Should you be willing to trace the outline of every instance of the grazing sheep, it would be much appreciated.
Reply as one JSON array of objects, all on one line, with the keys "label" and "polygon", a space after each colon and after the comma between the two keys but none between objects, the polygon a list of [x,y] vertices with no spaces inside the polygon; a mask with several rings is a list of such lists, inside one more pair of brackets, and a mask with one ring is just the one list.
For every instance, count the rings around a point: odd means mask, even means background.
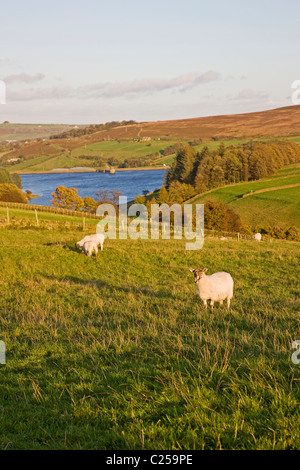
[{"label": "grazing sheep", "polygon": [[227,299],[227,308],[230,309],[230,301],[233,296],[233,287],[234,283],[232,278],[230,274],[226,272],[218,272],[211,275],[206,275],[207,268],[202,269],[190,269],[190,271],[194,273],[194,282],[195,282],[197,291],[201,299],[204,303],[205,308],[207,308],[207,300],[211,300],[210,306],[212,309],[215,301],[220,302],[220,304],[223,304],[223,300]]},{"label": "grazing sheep", "polygon": [[261,233],[256,233],[253,237],[253,239],[257,241],[261,241]]},{"label": "grazing sheep", "polygon": [[75,246],[76,249],[81,248],[82,248],[85,242],[90,241],[97,243],[97,246],[101,245],[101,251],[103,250],[103,246],[104,240],[105,238],[103,234],[92,234],[94,235],[90,235],[86,236],[81,240],[76,243]]},{"label": "grazing sheep", "polygon": [[98,251],[98,246],[97,242],[93,241],[85,241],[83,245],[83,253],[84,253],[89,257],[91,257],[93,253],[94,252],[97,257]]}]

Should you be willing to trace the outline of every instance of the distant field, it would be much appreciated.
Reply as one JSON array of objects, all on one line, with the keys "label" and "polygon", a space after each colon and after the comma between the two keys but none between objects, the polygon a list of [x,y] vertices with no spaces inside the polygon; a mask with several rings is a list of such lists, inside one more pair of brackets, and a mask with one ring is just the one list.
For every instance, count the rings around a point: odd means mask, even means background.
[{"label": "distant field", "polygon": [[[197,151],[201,151],[204,147],[208,147],[208,149],[212,151],[218,149],[221,143],[224,143],[225,147],[228,147],[232,145],[241,145],[249,142],[249,137],[248,139],[233,139],[213,140],[205,141],[202,143],[193,147]],[[164,156],[158,158],[157,161],[161,164],[172,165],[175,158],[175,154],[173,155],[164,157]],[[279,138],[278,140],[286,140],[300,143],[300,136],[290,138],[288,137],[283,139]],[[260,138],[256,140],[263,142],[267,142],[271,140],[277,140],[272,138]]]},{"label": "distant field", "polygon": [[116,141],[106,142],[100,142],[85,146],[72,151],[73,155],[87,154],[100,156],[105,157],[110,157],[112,156],[118,159],[132,158],[137,157],[141,157],[155,153],[165,149],[165,148],[178,142],[174,141],[152,140],[149,142]]},{"label": "distant field", "polygon": [[[226,186],[215,190],[193,199],[193,203],[203,203],[204,201],[211,200],[222,202],[230,206],[235,212],[239,214],[243,223],[254,225],[270,225],[287,226],[294,225],[300,228],[300,186],[289,188],[284,186],[296,185],[300,185],[300,165],[296,164],[284,168],[273,177],[268,179]],[[241,197],[251,191],[252,191],[255,193],[245,198]],[[260,191],[266,189],[268,191],[255,194],[256,191]],[[283,189],[276,189],[281,187]]]},{"label": "distant field", "polygon": [[287,137],[295,137],[300,135],[300,106],[289,106],[265,111],[249,113],[229,115],[210,116],[188,119],[183,119],[164,121],[138,123],[130,126],[124,126],[118,127],[97,133],[98,134],[87,138],[85,143],[88,144],[88,140],[96,141],[93,139],[105,140],[109,139],[114,140],[121,140],[142,137],[180,138],[184,140],[194,138],[201,138],[205,140],[209,140],[213,138],[220,140],[228,138],[237,139]]},{"label": "distant field", "polygon": [[[126,159],[132,159],[139,158],[149,166],[151,164],[155,166],[156,164],[161,166],[164,162],[161,161],[160,151],[173,144],[178,143],[178,141],[164,141],[156,140],[149,142],[116,141],[108,142],[100,142],[84,147],[80,147],[67,151],[59,146],[56,141],[51,142],[52,155],[34,156],[29,154],[32,147],[28,146],[13,152],[8,158],[15,158],[19,155],[26,155],[26,160],[19,163],[15,163],[7,167],[11,172],[33,171],[49,171],[56,168],[91,167],[99,167],[99,162],[97,165],[97,158],[101,158],[102,162],[101,166],[105,168],[109,159],[114,159],[120,164]],[[48,152],[45,144],[42,148],[44,152]],[[152,156],[157,152],[157,156]]]},{"label": "distant field", "polygon": [[20,124],[10,123],[4,124],[3,122],[0,126],[0,142],[7,140],[27,140],[39,138],[47,138],[51,135],[57,134],[63,132],[72,128],[74,126],[62,124]]},{"label": "distant field", "polygon": [[[2,156],[2,165],[6,165],[12,171],[18,171],[25,170],[28,166],[33,171],[45,171],[53,169],[57,166],[67,168],[74,166],[82,166],[105,167],[107,160],[112,158],[119,164],[126,160],[141,158],[146,166],[153,165],[172,164],[175,155],[162,156],[161,152],[170,145],[180,142],[184,144],[190,141],[202,139],[202,144],[195,146],[196,150],[200,150],[206,145],[212,150],[216,150],[222,141],[228,146],[242,144],[252,139],[264,141],[278,138],[300,143],[300,105],[260,112],[234,115],[215,116],[168,121],[146,122],[112,128],[85,135],[54,140],[23,145],[22,148],[8,152],[8,157]],[[30,140],[38,137],[45,138],[52,134],[58,134],[73,127],[65,125],[41,125],[1,124],[0,129],[0,140]],[[19,157],[23,156],[27,161],[18,163],[7,163],[7,159]],[[48,155],[49,162],[36,160],[44,155]],[[60,157],[58,161],[52,158],[54,154]],[[141,140],[144,138],[151,138],[150,142]]]}]

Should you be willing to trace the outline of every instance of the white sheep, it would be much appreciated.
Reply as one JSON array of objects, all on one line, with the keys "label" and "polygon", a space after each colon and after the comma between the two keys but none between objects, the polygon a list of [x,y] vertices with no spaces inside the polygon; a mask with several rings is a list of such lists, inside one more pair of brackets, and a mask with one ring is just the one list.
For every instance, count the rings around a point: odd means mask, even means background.
[{"label": "white sheep", "polygon": [[91,240],[89,241],[85,241],[82,248],[84,253],[89,257],[91,257],[94,252],[97,257],[98,251],[98,246],[97,242]]},{"label": "white sheep", "polygon": [[232,278],[230,274],[226,272],[218,272],[211,275],[206,275],[207,268],[202,269],[190,269],[190,271],[194,273],[194,281],[196,285],[196,289],[201,299],[204,303],[205,308],[207,308],[207,300],[211,300],[210,306],[212,309],[215,301],[220,302],[220,304],[223,304],[223,300],[227,299],[227,308],[230,309],[230,301],[233,296],[233,287],[234,283]]},{"label": "white sheep", "polygon": [[255,236],[254,234],[253,239],[257,241],[261,241],[261,237],[262,239],[261,234],[262,233],[255,233]]},{"label": "white sheep", "polygon": [[76,243],[75,246],[76,249],[81,248],[83,247],[84,243],[88,241],[92,241],[95,243],[97,243],[97,246],[101,245],[101,251],[103,250],[103,246],[105,237],[104,235],[100,233],[101,234],[95,234],[86,236],[81,240]]}]

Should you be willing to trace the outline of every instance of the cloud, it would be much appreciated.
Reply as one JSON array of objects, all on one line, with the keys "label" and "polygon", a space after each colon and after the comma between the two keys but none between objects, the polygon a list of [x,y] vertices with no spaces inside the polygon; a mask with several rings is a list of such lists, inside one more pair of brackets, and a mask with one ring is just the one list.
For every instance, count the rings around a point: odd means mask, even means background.
[{"label": "cloud", "polygon": [[35,75],[31,75],[23,73],[20,74],[10,75],[3,79],[7,85],[15,82],[24,83],[31,83],[38,82],[44,79],[45,77],[46,76],[42,73],[38,73]]},{"label": "cloud", "polygon": [[194,87],[202,83],[205,83],[217,80],[221,76],[216,72],[211,71],[201,74],[191,73],[179,76],[172,79],[166,79],[152,78],[139,80],[128,82],[106,83],[99,83],[79,88],[77,92],[91,98],[98,97],[105,97],[110,98],[130,94],[155,93],[167,90],[175,90],[184,91]]},{"label": "cloud", "polygon": [[232,100],[239,101],[264,101],[269,99],[269,94],[265,92],[258,92],[252,89],[242,89],[238,94],[231,97]]},{"label": "cloud", "polygon": [[72,96],[76,96],[73,89],[70,87],[64,87],[60,87],[44,88],[31,88],[19,90],[15,90],[7,89],[7,101],[22,101],[45,100],[56,99],[71,98]]},{"label": "cloud", "polygon": [[[217,71],[209,71],[201,74],[197,73],[192,73],[186,74],[170,79],[151,78],[126,82],[101,82],[84,86],[76,87],[60,86],[45,88],[34,88],[19,90],[10,90],[8,94],[8,99],[15,101],[26,101],[33,100],[73,98],[84,99],[110,98],[132,96],[136,96],[142,94],[152,94],[167,90],[183,92],[199,85],[219,80],[221,76]],[[37,74],[34,81],[38,81],[38,75],[42,79],[42,74]],[[10,76],[10,82],[15,81],[14,76]]]}]

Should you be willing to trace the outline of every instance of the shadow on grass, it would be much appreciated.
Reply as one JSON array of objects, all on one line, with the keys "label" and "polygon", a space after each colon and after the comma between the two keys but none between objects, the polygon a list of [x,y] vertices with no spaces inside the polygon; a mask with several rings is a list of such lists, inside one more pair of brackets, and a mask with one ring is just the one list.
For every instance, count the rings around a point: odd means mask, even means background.
[{"label": "shadow on grass", "polygon": [[[133,293],[137,295],[141,295],[141,294],[159,298],[166,298],[170,299],[171,295],[167,292],[161,291],[155,292],[151,286],[144,286],[138,287],[126,284],[126,286],[113,285],[101,279],[94,279],[88,280],[80,278],[73,276],[68,276],[59,278],[52,276],[48,276],[43,274],[42,276],[48,280],[62,283],[66,283],[75,285],[79,285],[89,287],[96,288],[100,290],[104,288],[108,290],[111,294],[117,291],[127,293]],[[173,295],[172,297],[174,300],[175,298]]]},{"label": "shadow on grass", "polygon": [[74,245],[69,245],[65,243],[61,242],[49,242],[42,245],[47,246],[53,246],[62,247],[63,249],[78,253],[79,254],[81,254],[81,251],[75,247],[75,243]]}]

